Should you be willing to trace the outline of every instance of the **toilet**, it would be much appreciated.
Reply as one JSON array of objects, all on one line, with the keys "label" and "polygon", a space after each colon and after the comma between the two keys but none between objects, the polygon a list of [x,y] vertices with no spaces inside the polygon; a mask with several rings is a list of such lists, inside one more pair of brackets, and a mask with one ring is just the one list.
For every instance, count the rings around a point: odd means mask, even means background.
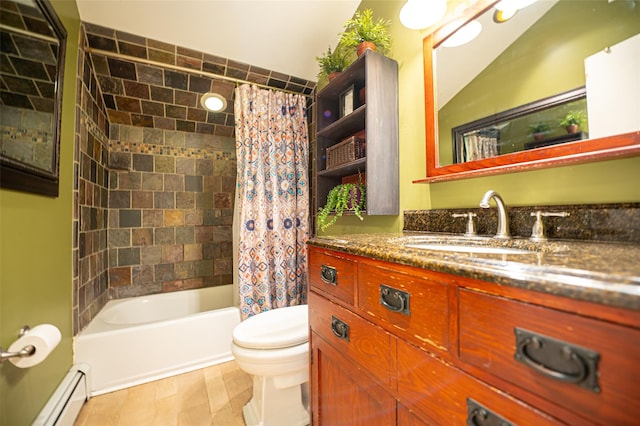
[{"label": "toilet", "polygon": [[309,343],[308,308],[307,304],[270,310],[253,316],[234,327],[233,334],[232,353],[240,368],[253,376],[253,397],[243,408],[243,414],[246,426],[304,426],[310,423],[308,403],[309,357]]}]

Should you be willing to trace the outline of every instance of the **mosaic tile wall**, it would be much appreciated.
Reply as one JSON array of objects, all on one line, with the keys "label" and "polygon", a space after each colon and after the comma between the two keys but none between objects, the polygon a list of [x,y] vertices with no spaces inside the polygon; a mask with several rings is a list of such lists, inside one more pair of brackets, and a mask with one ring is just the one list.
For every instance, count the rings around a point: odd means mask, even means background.
[{"label": "mosaic tile wall", "polygon": [[232,283],[232,227],[236,174],[235,143],[234,138],[112,124],[110,150],[109,237],[109,275],[110,295],[117,298],[228,284]]},{"label": "mosaic tile wall", "polygon": [[[100,90],[93,72],[90,58],[83,50],[83,46],[79,46],[77,87],[76,92],[76,128],[74,158],[73,257],[74,261],[73,276],[73,313],[74,335],[84,328],[108,300],[108,254],[107,245],[108,223],[108,187],[109,179],[108,158],[109,126]],[[84,38],[81,27],[81,43]]]},{"label": "mosaic tile wall", "polygon": [[[311,95],[315,93],[316,83],[187,49],[85,23],[82,28],[79,62],[76,147],[76,202],[74,208],[74,334],[83,329],[109,299],[232,283],[232,220],[236,169],[233,106],[233,90],[236,84],[211,77],[210,72]],[[199,104],[200,95],[210,89],[227,96],[228,110],[217,114],[206,112]],[[310,143],[314,144],[313,97],[308,95],[308,110]],[[207,76],[174,69],[173,65],[204,71]],[[115,52],[126,57],[112,58],[96,50]],[[136,58],[152,60],[152,64],[139,62]]]}]

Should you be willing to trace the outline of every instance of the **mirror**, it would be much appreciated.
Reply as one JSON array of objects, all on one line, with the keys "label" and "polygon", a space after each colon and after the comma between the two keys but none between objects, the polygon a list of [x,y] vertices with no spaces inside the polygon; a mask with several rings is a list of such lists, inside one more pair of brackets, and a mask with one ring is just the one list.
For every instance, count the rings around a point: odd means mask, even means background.
[{"label": "mirror", "polygon": [[[585,68],[593,70],[593,57],[619,57],[629,42],[640,43],[640,4],[639,0],[607,1],[544,0],[520,10],[507,22],[494,22],[494,1],[480,1],[467,11],[459,24],[444,26],[424,39],[426,128],[427,150],[427,177],[415,182],[431,182],[624,156],[635,155],[640,152],[640,96],[628,96],[629,90],[639,90],[637,79],[638,62],[615,69],[626,69],[632,77],[629,87],[622,86],[622,99],[601,99],[601,93],[611,96],[617,91],[609,85],[619,80],[610,78],[596,79],[597,72],[591,72],[587,82]],[[481,34],[470,43],[456,47],[446,47],[442,44],[459,28],[472,19],[482,23]],[[597,107],[603,105],[616,105],[616,114],[625,116],[622,126],[601,129],[602,114]],[[581,112],[585,119],[581,128],[569,136],[560,123],[568,112]],[[463,149],[465,131],[472,143],[489,144],[489,149],[479,149],[480,155],[471,148],[471,156]],[[534,138],[534,128],[539,124],[547,124],[546,139],[536,144]],[[627,54],[623,60],[637,61],[638,54]],[[631,102],[629,107],[621,107],[625,101]],[[637,52],[636,44],[627,51]],[[605,121],[611,122],[619,118],[609,117]]]},{"label": "mirror", "polygon": [[1,45],[0,72],[0,124],[1,128],[0,151],[0,185],[5,188],[58,197],[60,120],[66,32],[50,4],[45,0],[2,0],[0,14]]}]

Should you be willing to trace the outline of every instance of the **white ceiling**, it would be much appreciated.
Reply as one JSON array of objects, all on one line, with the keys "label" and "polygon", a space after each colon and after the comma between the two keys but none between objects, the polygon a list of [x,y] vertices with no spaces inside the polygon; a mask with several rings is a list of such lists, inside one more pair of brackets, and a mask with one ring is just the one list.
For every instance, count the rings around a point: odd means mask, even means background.
[{"label": "white ceiling", "polygon": [[313,81],[317,80],[318,67],[315,57],[320,55],[330,46],[334,48],[337,43],[345,21],[351,19],[361,0],[76,0],[82,21],[196,50],[248,64]]}]

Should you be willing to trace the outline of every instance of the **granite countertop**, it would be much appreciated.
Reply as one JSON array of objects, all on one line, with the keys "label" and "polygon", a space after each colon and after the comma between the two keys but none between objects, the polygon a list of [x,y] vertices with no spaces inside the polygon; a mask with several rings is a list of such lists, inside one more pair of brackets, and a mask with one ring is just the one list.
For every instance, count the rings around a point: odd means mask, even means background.
[{"label": "granite countertop", "polygon": [[[552,240],[538,244],[522,237],[504,241],[486,237],[466,240],[459,234],[406,232],[399,233],[358,234],[316,237],[308,241],[311,245],[396,263],[532,290],[633,310],[640,310],[640,244]],[[425,242],[436,244],[450,244],[460,239],[468,245],[517,248],[530,251],[529,253],[503,254],[471,253],[411,248],[406,244]]]}]

